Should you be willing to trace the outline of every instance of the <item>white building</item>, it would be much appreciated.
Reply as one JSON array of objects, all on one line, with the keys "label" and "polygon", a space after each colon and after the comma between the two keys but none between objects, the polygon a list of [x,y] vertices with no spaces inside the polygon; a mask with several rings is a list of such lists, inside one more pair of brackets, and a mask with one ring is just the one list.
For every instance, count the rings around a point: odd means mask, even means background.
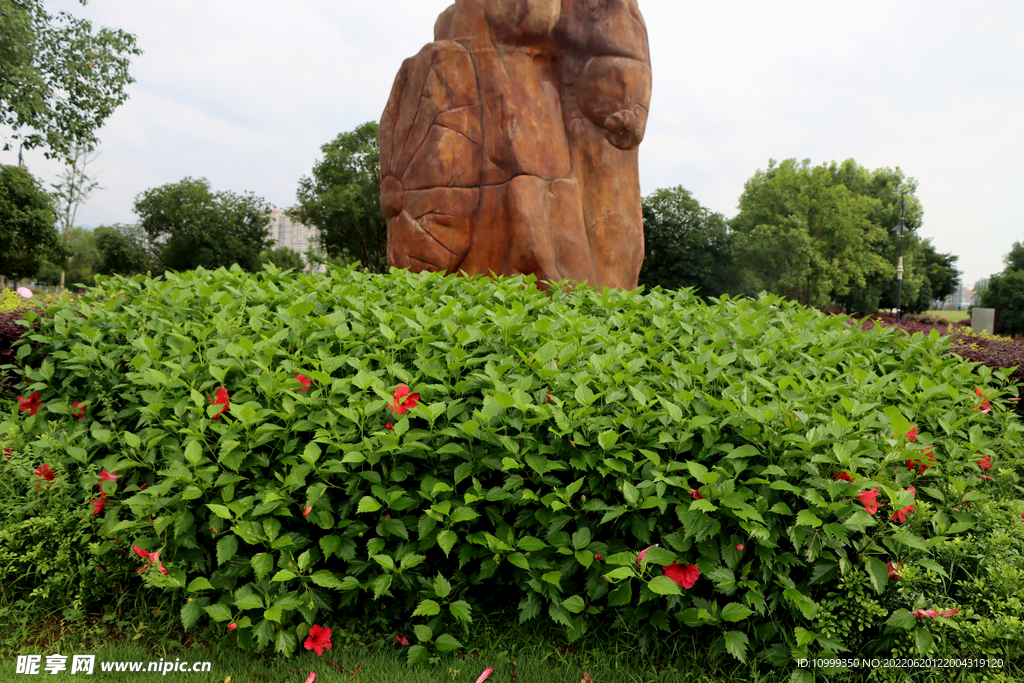
[{"label": "white building", "polygon": [[[317,248],[319,237],[318,230],[294,221],[279,209],[273,209],[270,213],[270,220],[268,224],[268,229],[274,242],[274,248],[287,247],[299,253],[308,265],[307,254],[308,250]],[[321,265],[317,272],[326,272],[326,268]]]}]

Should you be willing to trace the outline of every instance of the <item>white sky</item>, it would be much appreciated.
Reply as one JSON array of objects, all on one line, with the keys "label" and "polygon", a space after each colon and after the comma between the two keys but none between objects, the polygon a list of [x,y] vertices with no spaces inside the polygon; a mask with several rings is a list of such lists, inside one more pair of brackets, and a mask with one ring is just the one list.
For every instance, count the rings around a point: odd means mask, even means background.
[{"label": "white sky", "polygon": [[[1019,0],[716,0],[638,0],[649,29],[654,81],[649,124],[639,155],[642,193],[683,185],[703,204],[732,218],[745,181],[771,159],[808,158],[815,164],[852,158],[869,169],[898,166],[917,181],[925,214],[922,232],[941,252],[958,254],[965,286],[1003,269],[1002,257],[1024,232],[1024,3]],[[77,214],[81,225],[134,223],[133,199],[145,190],[189,176],[207,178],[215,191],[253,192],[281,208],[294,203],[299,178],[310,173],[324,143],[366,121],[379,119],[401,62],[431,40],[434,21],[450,0],[176,0],[168,4],[133,0],[93,0],[84,8],[72,0],[51,0],[46,5],[134,33],[144,54],[133,61],[130,97],[100,132],[99,182],[102,187]],[[30,170],[47,183],[56,181],[60,168],[33,150],[25,155]],[[0,163],[17,163],[17,149],[0,153]]]}]

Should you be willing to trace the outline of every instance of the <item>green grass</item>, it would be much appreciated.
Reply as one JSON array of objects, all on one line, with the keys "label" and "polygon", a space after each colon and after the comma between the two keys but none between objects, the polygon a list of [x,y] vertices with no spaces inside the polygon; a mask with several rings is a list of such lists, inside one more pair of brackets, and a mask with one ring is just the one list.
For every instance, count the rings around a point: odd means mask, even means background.
[{"label": "green grass", "polygon": [[966,320],[971,318],[966,310],[955,311],[957,310],[947,311],[933,310],[931,311],[927,311],[927,314],[934,315],[946,318],[951,322],[956,322],[962,320]]}]

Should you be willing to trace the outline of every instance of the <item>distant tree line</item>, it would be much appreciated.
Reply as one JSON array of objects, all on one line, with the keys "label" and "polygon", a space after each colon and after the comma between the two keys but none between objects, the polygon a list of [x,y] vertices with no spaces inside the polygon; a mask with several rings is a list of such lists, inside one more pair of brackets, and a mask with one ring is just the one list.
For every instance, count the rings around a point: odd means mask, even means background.
[{"label": "distant tree line", "polygon": [[757,293],[763,289],[812,306],[839,305],[851,312],[870,312],[897,306],[896,266],[899,254],[899,238],[892,229],[899,219],[901,192],[905,198],[904,270],[902,300],[903,312],[927,311],[932,301],[951,295],[958,284],[957,255],[939,254],[929,240],[919,235],[924,213],[916,196],[917,181],[905,177],[900,169],[867,170],[852,160],[811,167],[810,162],[791,159],[778,163],[771,159],[766,170],[759,170],[746,182],[739,204],[739,212],[731,221],[703,207],[682,187],[658,190],[643,199],[646,254],[639,283],[666,288],[692,287],[703,297]]},{"label": "distant tree line", "polygon": [[1024,243],[1015,242],[1010,252],[1004,257],[1005,268],[1001,273],[990,278],[989,282],[979,294],[977,303],[979,307],[997,309],[995,333],[1016,336],[1024,335]]}]

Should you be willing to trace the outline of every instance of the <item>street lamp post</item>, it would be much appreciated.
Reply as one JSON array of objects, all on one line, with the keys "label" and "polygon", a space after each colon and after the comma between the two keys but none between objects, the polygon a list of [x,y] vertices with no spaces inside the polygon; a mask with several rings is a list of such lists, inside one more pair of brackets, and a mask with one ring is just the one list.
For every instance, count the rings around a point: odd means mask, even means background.
[{"label": "street lamp post", "polygon": [[900,236],[900,253],[896,272],[898,285],[896,320],[897,324],[900,322],[902,313],[901,306],[902,283],[904,270],[903,265],[903,237],[904,233],[907,229],[904,222],[904,197],[901,191],[901,212],[899,220],[894,230]]}]

